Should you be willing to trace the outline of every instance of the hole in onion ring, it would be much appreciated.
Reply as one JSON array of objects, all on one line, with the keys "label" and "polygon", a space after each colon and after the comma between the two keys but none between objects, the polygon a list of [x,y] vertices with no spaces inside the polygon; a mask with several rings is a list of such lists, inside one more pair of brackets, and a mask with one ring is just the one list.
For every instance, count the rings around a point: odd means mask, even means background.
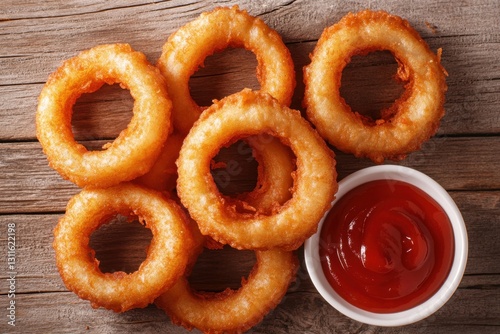
[{"label": "hole in onion ring", "polygon": [[110,141],[116,139],[122,130],[126,128],[131,120],[133,112],[134,101],[128,90],[122,88],[117,84],[112,85],[104,84],[97,92],[82,94],[73,107],[72,128],[76,141],[83,145],[90,150],[102,150],[103,143],[94,144],[86,141],[100,139]]},{"label": "hole in onion ring", "polygon": [[264,132],[259,134],[246,137],[232,145],[221,149],[212,161],[212,176],[220,194],[225,197],[229,207],[241,214],[260,215],[271,215],[291,198],[294,179],[294,174],[296,170],[296,158],[290,147],[279,139],[270,134]]},{"label": "hole in onion ring", "polygon": [[[221,99],[224,97],[240,91],[244,88],[250,88],[256,90],[261,88],[256,76],[257,60],[255,56],[252,52],[242,48],[227,48],[222,51],[209,56],[205,59],[204,66],[196,71],[190,79],[189,83],[192,99],[200,106],[211,106],[213,99]],[[217,76],[216,80],[206,78]],[[210,82],[209,86],[206,82]]]},{"label": "hole in onion ring", "polygon": [[192,288],[198,291],[217,292],[221,292],[228,288],[235,290],[240,289],[242,277],[247,278],[256,262],[256,256],[254,251],[246,250],[237,250],[228,246],[225,246],[221,249],[214,250],[206,249],[199,256],[188,279]]},{"label": "hole in onion ring", "polygon": [[252,148],[244,141],[240,140],[230,146],[222,148],[217,155],[213,158],[212,175],[220,193],[227,196],[232,196],[243,193],[252,191],[256,187],[257,173],[257,162],[252,155]]},{"label": "hole in onion ring", "polygon": [[390,51],[376,51],[365,55],[355,55],[343,70],[341,80],[340,94],[352,110],[366,117],[369,124],[379,119],[389,119],[391,115],[384,115],[382,110],[387,110],[402,94],[404,90],[403,84],[395,79],[398,67],[398,64]]},{"label": "hole in onion ring", "polygon": [[111,273],[119,271],[129,274],[138,270],[142,262],[144,262],[147,256],[147,249],[152,239],[152,232],[141,224],[136,220],[131,221],[126,217],[118,215],[92,233],[90,240],[89,245],[95,252],[95,257],[99,262],[99,269],[104,273]]}]

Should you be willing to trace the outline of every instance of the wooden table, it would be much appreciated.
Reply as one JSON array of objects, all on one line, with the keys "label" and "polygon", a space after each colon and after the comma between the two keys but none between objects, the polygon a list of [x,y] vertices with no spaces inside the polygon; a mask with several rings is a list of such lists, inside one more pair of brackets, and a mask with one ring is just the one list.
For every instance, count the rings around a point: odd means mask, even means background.
[{"label": "wooden table", "polygon": [[[383,9],[408,19],[433,49],[443,48],[442,62],[449,73],[445,115],[437,135],[399,164],[416,168],[432,177],[447,189],[461,210],[467,226],[470,244],[469,259],[462,283],[450,301],[434,315],[413,325],[399,328],[379,328],[352,321],[331,308],[319,295],[309,279],[303,263],[302,248],[299,253],[302,263],[295,282],[279,306],[249,332],[261,333],[500,333],[500,52],[500,5],[496,0],[403,2],[315,1],[164,1],[20,1],[4,0],[0,6],[0,247],[0,333],[184,333],[182,328],[172,325],[167,316],[153,306],[120,314],[101,309],[96,310],[65,288],[56,269],[52,247],[52,229],[63,214],[67,201],[80,190],[50,168],[35,135],[35,114],[38,94],[47,78],[64,60],[98,44],[124,42],[145,53],[154,64],[168,35],[198,15],[219,5],[229,6],[236,4],[262,19],[281,34],[294,58],[298,81],[293,107],[300,109],[303,91],[302,70],[323,29],[336,22],[348,12],[366,8]],[[76,103],[73,125],[76,138],[89,147],[96,147],[117,136],[130,120],[132,100],[129,94],[115,85],[83,97]],[[356,57],[344,72],[342,95],[356,108],[369,112],[390,104],[402,89],[389,81],[397,66],[390,55],[380,52],[366,57]],[[259,88],[255,76],[255,57],[245,50],[233,50],[209,57],[205,68],[197,72],[191,80],[193,96],[202,104],[246,87]],[[104,265],[110,268],[136,268],[144,256],[141,250],[151,237],[138,225],[115,224],[94,237],[93,245]],[[253,253],[227,250],[218,253],[210,252],[203,256],[192,279],[197,288],[214,289],[239,286],[239,277],[248,273],[254,261]],[[339,179],[373,163],[337,152]],[[8,226],[15,227],[15,267],[8,269]],[[8,325],[9,301],[15,301],[15,327]],[[9,289],[16,294],[9,298]]]}]

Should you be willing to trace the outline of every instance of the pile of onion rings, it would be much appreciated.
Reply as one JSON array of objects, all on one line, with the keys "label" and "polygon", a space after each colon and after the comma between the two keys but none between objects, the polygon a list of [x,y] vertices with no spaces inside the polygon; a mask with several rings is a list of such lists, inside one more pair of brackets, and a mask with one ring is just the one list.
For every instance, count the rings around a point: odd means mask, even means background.
[{"label": "pile of onion rings", "polygon": [[[173,322],[189,329],[196,328],[206,333],[240,333],[247,330],[262,320],[264,316],[280,302],[294,278],[298,267],[298,260],[293,252],[316,228],[319,220],[329,207],[337,188],[334,156],[319,136],[301,116],[299,112],[286,107],[266,93],[246,89],[216,102],[202,113],[185,139],[177,162],[178,172],[177,193],[198,226],[193,235],[204,233],[207,237],[205,247],[218,248],[219,242],[240,249],[256,250],[257,261],[248,278],[242,280],[241,288],[235,290],[229,289],[216,293],[193,290],[186,277],[179,280],[175,286],[160,296],[154,303],[169,315]],[[211,161],[222,145],[247,136],[251,145],[279,145],[280,156],[275,160],[263,149],[264,155],[258,158],[265,173],[259,173],[258,184],[254,191],[238,199],[247,210],[240,212],[234,200],[220,194],[210,174]],[[203,208],[209,213],[220,213],[223,220],[218,227],[203,230],[207,221],[199,212]],[[312,198],[303,199],[307,185],[318,191]],[[259,185],[268,182],[281,188],[274,191]],[[295,163],[290,150],[281,150],[285,146],[274,137],[289,145],[297,159]],[[233,231],[241,236],[235,240],[227,238]],[[274,166],[272,162],[284,162],[284,169]],[[219,227],[224,229],[224,235],[212,232]],[[200,166],[199,170],[193,170],[193,166]],[[208,203],[210,197],[216,203]],[[290,196],[290,186],[294,189]],[[264,180],[275,176],[273,180]],[[231,218],[236,220],[229,224]],[[293,170],[296,163],[297,171]]]},{"label": "pile of onion rings", "polygon": [[[172,117],[174,131],[182,138],[188,133],[196,120],[207,107],[197,105],[190,95],[189,86],[189,79],[203,64],[206,58],[216,52],[220,52],[229,47],[243,48],[254,53],[258,63],[256,74],[261,87],[260,91],[266,92],[283,104],[290,105],[296,84],[294,65],[290,53],[277,32],[269,27],[260,19],[252,16],[236,6],[230,8],[222,7],[209,12],[202,13],[198,18],[181,27],[171,35],[163,46],[157,65],[166,80],[169,94],[173,102]],[[269,145],[262,143],[263,136],[256,138],[248,138],[248,142],[259,162],[258,184],[254,191],[239,197],[245,201],[238,202],[247,204],[254,209],[258,202],[267,201],[259,208],[264,209],[264,204],[268,207],[273,203],[281,204],[290,197],[292,163],[290,159],[282,159],[275,164],[272,160],[278,157],[283,157],[289,153],[287,147],[275,140]],[[152,174],[142,178],[158,179],[154,167]],[[287,165],[282,171],[280,166],[280,162]],[[267,181],[273,180],[273,187]]]},{"label": "pile of onion rings", "polygon": [[[386,13],[366,11],[348,15],[337,24],[324,31],[311,57],[311,64],[304,68],[305,95],[304,100],[308,118],[315,128],[296,110],[289,108],[296,84],[294,66],[289,52],[278,33],[236,6],[204,13],[172,34],[164,45],[156,67],[149,64],[144,55],[123,44],[97,46],[67,61],[49,78],[40,95],[37,113],[37,135],[51,166],[63,176],[84,189],[69,201],[66,212],[55,229],[54,247],[58,269],[66,286],[95,307],[102,307],[120,312],[154,303],[168,314],[174,323],[190,329],[196,328],[206,333],[240,333],[253,327],[280,302],[294,278],[298,267],[295,251],[316,229],[320,219],[330,207],[337,190],[335,158],[323,137],[338,149],[380,162],[386,159],[401,159],[435,133],[443,113],[446,72],[440,64],[440,50],[436,56],[405,20]],[[391,51],[400,65],[396,76],[407,83],[407,90],[381,118],[372,122],[352,111],[339,94],[340,74],[352,55],[387,49]],[[88,151],[74,140],[71,130],[72,106],[81,94],[94,92],[104,84],[118,84],[129,89],[135,100],[133,117],[128,127],[102,151]],[[259,91],[244,89],[206,107],[198,106],[190,96],[188,80],[209,55],[228,47],[243,47],[257,56],[257,77],[261,86]],[[153,238],[146,259],[135,273],[102,273],[89,243],[90,234],[117,214],[135,218],[152,230]],[[224,246],[256,252],[256,264],[239,289],[219,292],[194,291],[187,279],[203,248],[218,249]],[[213,161],[222,147],[227,147],[241,140],[247,141],[258,164],[256,186],[252,191],[231,196],[220,193],[212,175],[213,169],[222,165]],[[390,39],[403,40],[406,47],[389,43]],[[410,132],[410,127],[419,125],[419,130]],[[418,59],[410,58],[417,52]]]},{"label": "pile of onion rings", "polygon": [[[199,225],[201,232],[224,244],[229,244],[232,248],[259,250],[279,247],[283,249],[294,250],[316,231],[318,222],[330,207],[337,189],[334,154],[305,119],[298,112],[280,104],[269,95],[245,89],[215,103],[203,113],[185,139],[177,162],[178,172],[177,191],[182,203]],[[296,169],[292,197],[271,215],[240,213],[221,196],[214,181],[210,176],[211,161],[223,145],[233,140],[259,134],[269,134],[278,138],[291,148],[296,158]]]},{"label": "pile of onion rings", "polygon": [[[311,56],[311,63],[304,68],[305,95],[304,102],[309,120],[315,125],[319,133],[331,144],[343,151],[351,153],[359,157],[367,157],[378,163],[388,159],[401,160],[409,153],[420,148],[421,144],[436,132],[440,121],[444,114],[444,95],[447,87],[445,82],[446,72],[440,63],[441,51],[434,55],[428,46],[406,20],[382,11],[365,10],[355,14],[348,14],[337,23],[324,30]],[[378,50],[389,50],[395,57],[399,65],[396,78],[405,83],[406,91],[388,109],[383,111],[382,118],[372,122],[358,113],[353,112],[340,95],[339,91],[343,69],[354,55],[361,55]]]},{"label": "pile of onion rings", "polygon": [[[295,88],[295,73],[290,54],[278,34],[260,20],[237,8],[218,8],[210,13],[204,13],[197,19],[182,27],[170,36],[163,49],[158,65],[166,79],[173,102],[173,121],[175,131],[182,133],[191,133],[193,124],[198,122],[200,115],[211,112],[195,103],[189,93],[188,82],[190,77],[210,54],[228,47],[242,47],[253,52],[258,59],[257,77],[261,85],[261,91],[269,94],[283,104],[289,105]],[[237,290],[228,289],[216,294],[199,291],[193,292],[186,278],[181,279],[175,286],[160,297],[155,303],[171,317],[173,322],[189,329],[195,327],[205,332],[218,333],[238,333],[246,330],[262,320],[265,314],[277,305],[285,293],[297,270],[297,258],[291,251],[275,250],[257,252],[257,262],[248,279],[242,281],[242,287]],[[268,214],[290,199],[295,167],[295,161],[288,147],[275,138],[265,133],[258,133],[245,138],[259,164],[256,188],[249,193],[241,194],[236,198],[220,195],[234,210],[255,214]],[[221,248],[220,240],[207,236],[203,245],[209,248]],[[240,138],[236,136],[220,146],[226,146]],[[249,301],[253,305],[250,309],[241,306]],[[196,144],[197,151],[203,152],[203,148]],[[262,282],[272,285],[263,289]],[[208,162],[208,167],[212,166],[212,155]],[[185,148],[186,138],[183,144]]]}]

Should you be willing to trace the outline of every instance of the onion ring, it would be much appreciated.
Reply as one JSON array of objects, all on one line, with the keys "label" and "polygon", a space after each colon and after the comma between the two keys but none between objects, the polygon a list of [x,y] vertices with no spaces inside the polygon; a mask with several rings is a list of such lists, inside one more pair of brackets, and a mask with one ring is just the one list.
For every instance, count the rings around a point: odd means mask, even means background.
[{"label": "onion ring", "polygon": [[[169,288],[183,275],[188,261],[188,252],[194,242],[189,229],[186,215],[179,205],[155,191],[128,183],[104,189],[84,189],[69,201],[66,213],[60,220],[54,232],[55,239],[53,245],[55,250],[57,267],[64,282],[68,289],[75,292],[79,297],[90,301],[93,307],[103,307],[120,313],[133,308],[144,307]],[[99,261],[95,259],[93,250],[89,246],[90,234],[116,214],[137,218],[154,234],[147,253],[147,257],[136,272],[129,274],[122,272],[104,273],[99,270]]]},{"label": "onion ring", "polygon": [[256,187],[250,192],[239,195],[235,198],[227,198],[228,202],[234,201],[235,205],[242,208],[241,211],[257,212],[263,214],[268,215],[274,212],[282,205],[291,198],[291,193],[293,186],[293,174],[295,170],[295,161],[294,156],[289,147],[280,142],[277,138],[265,134],[252,136],[244,139],[252,149],[253,155],[258,164],[257,178]]},{"label": "onion ring", "polygon": [[[68,60],[50,76],[40,94],[36,118],[37,136],[48,159],[50,165],[64,177],[81,187],[106,187],[130,180],[144,174],[149,170],[160,153],[161,147],[167,138],[170,127],[171,102],[168,96],[165,82],[158,69],[149,64],[144,54],[134,51],[128,44],[110,44],[97,46],[81,53],[77,56]],[[119,83],[123,87],[128,88],[134,99],[133,116],[127,128],[111,143],[106,145],[104,151],[89,151],[75,140],[71,129],[72,107],[81,94],[96,92],[104,83],[111,84]]]},{"label": "onion ring", "polygon": [[[227,201],[233,201],[235,206],[247,211],[268,214],[291,198],[291,190],[293,186],[293,179],[292,175],[295,169],[294,157],[290,149],[275,138],[268,135],[263,136],[257,135],[245,139],[251,149],[254,157],[258,163],[257,183],[254,189],[250,192],[240,194],[235,197],[226,196]],[[160,191],[170,192],[175,190],[177,177],[177,167],[175,163],[185,137],[173,132],[169,137],[163,148],[159,157],[148,173],[134,180],[135,183]]]},{"label": "onion ring", "polygon": [[[300,246],[304,240],[316,231],[319,220],[331,206],[337,187],[334,155],[323,140],[302,117],[300,112],[284,106],[267,94],[245,89],[239,93],[228,96],[204,111],[184,141],[177,163],[179,173],[177,188],[181,201],[198,224],[202,233],[210,236],[217,241],[239,249],[267,249],[275,247],[292,250]],[[267,133],[278,138],[285,144],[291,148],[296,157],[296,168],[292,198],[283,205],[273,215],[249,214],[241,214],[228,205],[219,191],[210,173],[211,160],[225,143],[260,133]]]},{"label": "onion ring", "polygon": [[219,293],[195,291],[191,288],[186,277],[182,277],[173,287],[156,299],[155,304],[169,315],[173,323],[184,327],[190,330],[196,328],[206,333],[242,333],[260,322],[269,311],[277,306],[285,294],[290,284],[294,279],[298,266],[297,257],[291,252],[280,250],[269,250],[267,251],[256,251],[257,261],[247,279],[242,278],[242,286],[237,290],[227,289]]},{"label": "onion ring", "polygon": [[201,107],[192,99],[189,89],[189,79],[203,63],[207,56],[230,47],[242,47],[254,53],[257,59],[257,78],[261,86],[261,90],[268,93],[285,105],[290,105],[295,86],[295,75],[294,66],[290,53],[277,32],[269,27],[261,20],[234,6],[230,8],[218,8],[210,12],[203,13],[195,20],[190,22],[171,35],[163,47],[162,53],[157,65],[167,82],[169,94],[173,102],[172,121],[176,130],[186,135],[205,107]]},{"label": "onion ring", "polygon": [[[447,88],[445,78],[447,74],[440,62],[441,50],[435,55],[405,19],[380,11],[375,12],[366,10],[355,14],[348,14],[336,24],[326,29],[322,34],[311,56],[311,63],[304,68],[305,97],[304,102],[308,118],[316,127],[319,133],[331,144],[342,151],[352,153],[358,157],[368,157],[379,164],[386,159],[401,160],[409,153],[420,148],[421,144],[435,133],[444,114],[444,95]],[[388,110],[383,111],[383,117],[374,122],[352,111],[339,93],[342,71],[353,55],[370,53],[378,50],[388,50],[393,54],[399,65],[396,79],[406,82],[405,91]]]}]

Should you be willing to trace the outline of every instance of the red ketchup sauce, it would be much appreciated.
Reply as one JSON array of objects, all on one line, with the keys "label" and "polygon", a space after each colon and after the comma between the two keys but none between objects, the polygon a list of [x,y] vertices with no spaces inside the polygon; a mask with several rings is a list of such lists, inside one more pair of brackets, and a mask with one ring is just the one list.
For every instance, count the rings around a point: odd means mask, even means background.
[{"label": "red ketchup sauce", "polygon": [[320,233],[320,257],[325,276],[335,291],[351,304],[365,310],[378,313],[389,313],[403,311],[418,305],[430,298],[442,285],[450,270],[454,254],[454,244],[453,231],[448,217],[438,203],[421,190],[410,184],[395,180],[376,180],[361,185],[351,190],[336,202],[326,218]]}]

